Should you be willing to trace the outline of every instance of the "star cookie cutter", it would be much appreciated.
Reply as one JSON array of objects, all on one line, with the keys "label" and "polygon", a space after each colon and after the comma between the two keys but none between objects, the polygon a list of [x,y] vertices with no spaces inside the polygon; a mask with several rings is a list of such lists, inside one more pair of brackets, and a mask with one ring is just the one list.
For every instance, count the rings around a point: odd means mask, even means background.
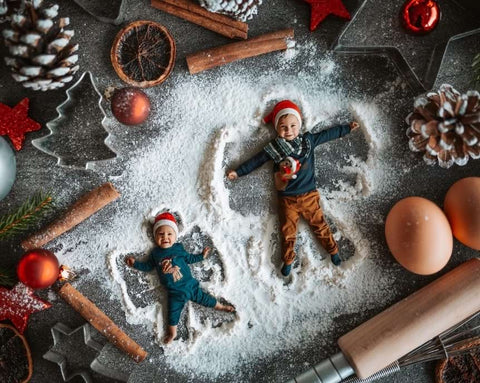
[{"label": "star cookie cutter", "polygon": [[[124,18],[125,4],[125,0],[110,0],[106,1],[90,0],[74,0],[74,2],[87,12],[98,20],[102,22],[117,25],[121,24]],[[113,17],[109,17],[108,14],[113,14]]]},{"label": "star cookie cutter", "polygon": [[[102,106],[103,97],[97,88],[95,79],[91,72],[84,72],[78,81],[66,91],[67,99],[56,108],[58,116],[45,124],[50,131],[48,135],[32,140],[32,144],[41,151],[57,158],[57,164],[64,167],[76,169],[91,169],[94,164],[106,162],[118,156],[109,145],[110,133],[105,130],[107,117]],[[98,125],[90,123],[95,118],[101,121]]]},{"label": "star cookie cutter", "polygon": [[[73,330],[64,324],[62,323],[56,323],[51,329],[52,336],[54,341],[53,347],[61,343],[61,339],[62,335],[71,336],[80,331],[82,331],[85,345],[99,352],[102,350],[103,346],[92,338],[91,329],[90,325],[87,323]],[[70,372],[69,370],[67,357],[64,355],[51,349],[43,355],[43,358],[47,360],[58,364],[64,381],[66,382],[79,375],[86,383],[94,383],[88,371],[84,370]]]},{"label": "star cookie cutter", "polygon": [[[407,82],[410,87],[417,92],[423,92],[433,86],[437,77],[446,47],[449,43],[465,33],[468,33],[478,27],[478,16],[476,12],[461,5],[454,0],[446,0],[441,3],[442,18],[434,31],[422,36],[414,36],[407,33],[401,25],[399,13],[405,0],[399,0],[380,2],[373,0],[364,0],[347,25],[343,30],[333,45],[333,51],[343,54],[376,55],[388,57]],[[378,20],[373,31],[372,29],[371,20]]]}]

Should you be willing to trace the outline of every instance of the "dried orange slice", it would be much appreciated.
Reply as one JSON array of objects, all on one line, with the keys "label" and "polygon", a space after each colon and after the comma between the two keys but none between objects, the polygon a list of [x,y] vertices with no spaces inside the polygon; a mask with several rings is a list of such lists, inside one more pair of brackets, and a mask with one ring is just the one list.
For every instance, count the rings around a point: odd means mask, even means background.
[{"label": "dried orange slice", "polygon": [[30,349],[25,337],[18,332],[14,327],[9,325],[0,323],[0,382],[24,383],[28,382],[32,376],[33,368],[32,359]]},{"label": "dried orange slice", "polygon": [[111,58],[112,64],[117,74],[124,82],[137,87],[145,88],[154,86],[163,82],[170,74],[174,66],[176,51],[175,43],[169,31],[163,26],[155,22],[150,21],[140,20],[131,23],[118,32],[111,49]]}]

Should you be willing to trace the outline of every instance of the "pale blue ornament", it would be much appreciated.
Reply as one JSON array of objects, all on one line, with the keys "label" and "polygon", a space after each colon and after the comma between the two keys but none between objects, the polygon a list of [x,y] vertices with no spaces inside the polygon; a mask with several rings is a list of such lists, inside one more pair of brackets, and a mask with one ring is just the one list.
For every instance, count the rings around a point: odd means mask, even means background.
[{"label": "pale blue ornament", "polygon": [[10,191],[13,185],[15,179],[16,173],[16,161],[14,153],[7,141],[4,138],[0,137],[0,200],[2,200]]}]

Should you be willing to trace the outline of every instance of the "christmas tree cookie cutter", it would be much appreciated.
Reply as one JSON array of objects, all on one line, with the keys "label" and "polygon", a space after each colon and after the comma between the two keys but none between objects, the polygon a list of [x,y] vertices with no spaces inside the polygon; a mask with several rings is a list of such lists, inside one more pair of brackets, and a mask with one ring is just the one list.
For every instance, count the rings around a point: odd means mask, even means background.
[{"label": "christmas tree cookie cutter", "polygon": [[[100,1],[96,0],[75,0],[73,1],[88,13],[97,19],[102,22],[111,24],[118,25],[122,22],[124,18],[125,4],[126,0],[104,0]],[[110,17],[111,14],[114,17]]]},{"label": "christmas tree cookie cutter", "polygon": [[[48,135],[32,140],[32,144],[41,151],[57,158],[57,164],[64,167],[76,169],[91,169],[94,164],[106,162],[118,156],[109,145],[110,133],[105,130],[105,126],[107,118],[102,105],[103,97],[96,85],[95,79],[91,72],[84,72],[78,81],[66,91],[67,99],[56,108],[58,116],[45,124],[50,131]],[[99,122],[92,123],[93,119]]]},{"label": "christmas tree cookie cutter", "polygon": [[[77,328],[73,329],[62,323],[58,322],[51,329],[51,331],[54,343],[51,349],[43,355],[43,358],[54,363],[58,364],[63,379],[66,383],[76,376],[81,377],[85,383],[94,383],[95,381],[92,377],[91,373],[87,368],[83,368],[72,370],[69,361],[72,356],[71,350],[62,350],[63,352],[54,351],[63,344],[62,338],[75,336],[79,332],[83,332],[83,341],[86,346],[98,354],[89,365],[90,370],[108,378],[118,381],[127,382],[130,374],[107,367],[100,357],[102,353],[105,353],[105,349],[109,344],[104,345],[93,339],[93,333],[97,332],[87,323]],[[80,356],[84,357],[84,353]]]}]

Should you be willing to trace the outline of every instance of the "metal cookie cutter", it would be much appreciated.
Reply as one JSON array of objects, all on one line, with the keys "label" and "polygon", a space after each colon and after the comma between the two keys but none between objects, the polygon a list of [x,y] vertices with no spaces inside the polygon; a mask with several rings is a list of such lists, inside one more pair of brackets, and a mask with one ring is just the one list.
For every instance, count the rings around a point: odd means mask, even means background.
[{"label": "metal cookie cutter", "polygon": [[43,358],[50,361],[58,364],[64,381],[66,382],[72,379],[73,377],[78,376],[82,377],[85,383],[94,383],[88,371],[84,370],[70,372],[66,355],[52,350],[54,348],[62,343],[62,335],[71,336],[79,331],[83,331],[83,337],[85,345],[99,352],[102,350],[103,346],[99,343],[92,339],[92,336],[90,331],[91,326],[87,323],[73,330],[64,324],[62,323],[58,323],[53,326],[51,330],[54,342],[53,348],[43,355]]},{"label": "metal cookie cutter", "polygon": [[97,19],[102,22],[111,24],[118,25],[123,21],[124,17],[125,4],[125,0],[109,0],[105,1],[91,0],[75,0],[73,1],[86,11]]},{"label": "metal cookie cutter", "polygon": [[94,163],[104,162],[118,157],[108,144],[110,133],[105,130],[105,125],[107,118],[104,110],[101,105],[103,97],[97,88],[94,77],[91,72],[84,72],[78,81],[66,91],[67,99],[56,108],[58,116],[45,124],[50,131],[48,135],[32,140],[32,144],[38,149],[57,158],[57,163],[61,166],[78,169],[90,169]]}]

